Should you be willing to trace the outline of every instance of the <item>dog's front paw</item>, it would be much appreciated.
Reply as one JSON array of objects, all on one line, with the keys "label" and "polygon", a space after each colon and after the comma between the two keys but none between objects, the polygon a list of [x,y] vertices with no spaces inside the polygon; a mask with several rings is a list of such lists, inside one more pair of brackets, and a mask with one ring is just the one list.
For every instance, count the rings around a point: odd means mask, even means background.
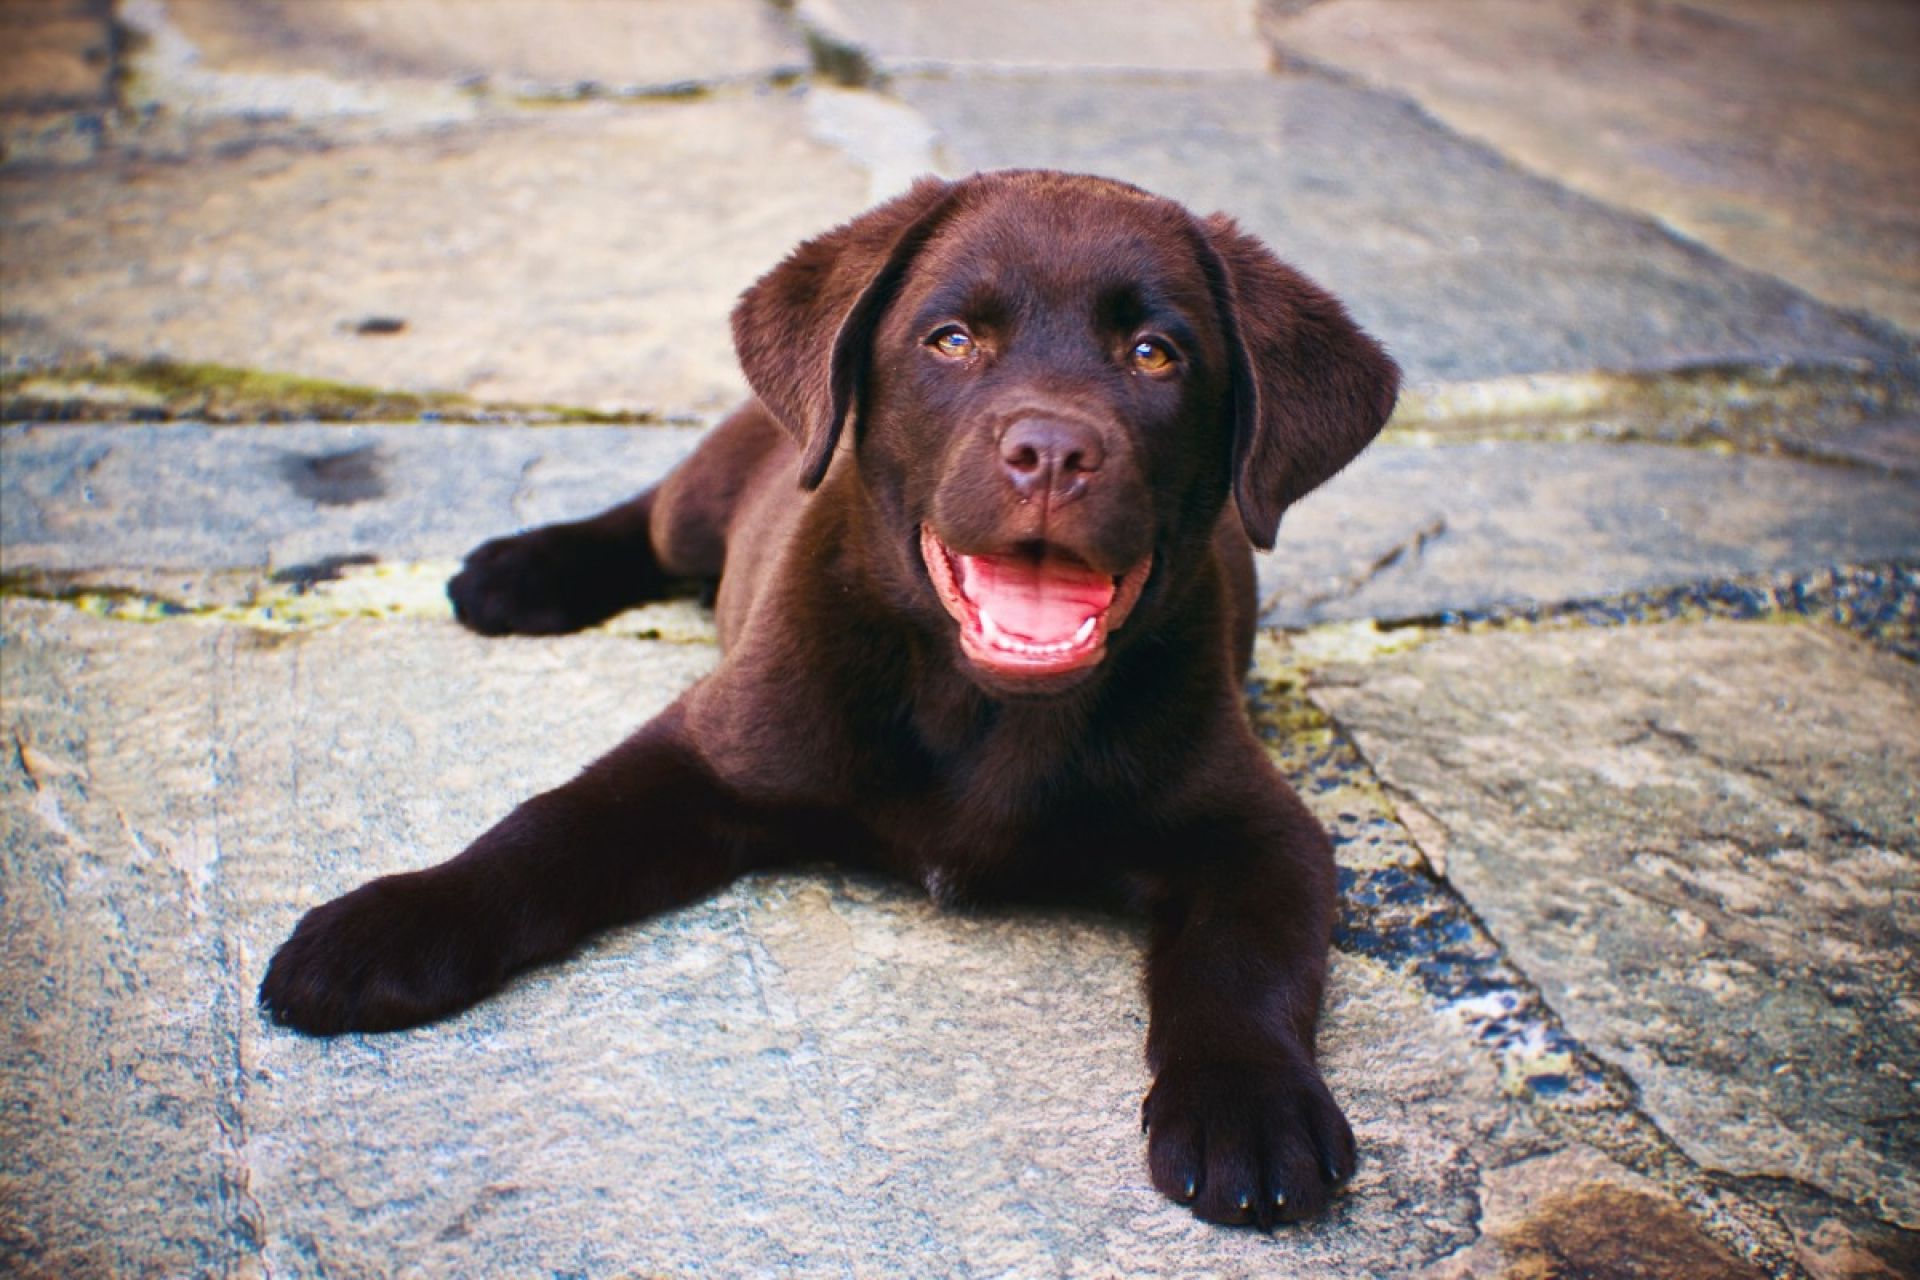
[{"label": "dog's front paw", "polygon": [[503,977],[491,957],[497,955],[462,912],[420,873],[378,879],[307,913],[273,957],[259,991],[259,1003],[275,1022],[318,1036],[354,1031],[385,1031],[421,1024],[468,1006],[495,988]]},{"label": "dog's front paw", "polygon": [[1208,1221],[1269,1229],[1277,1223],[1298,1221],[1318,1214],[1355,1167],[1355,1149],[1351,1128],[1314,1067],[1296,1062],[1272,1061],[1168,1066],[1158,1076],[1143,1105],[1143,1120],[1149,1135],[1149,1166],[1155,1187]]},{"label": "dog's front paw", "polygon": [[609,565],[604,540],[574,525],[556,525],[486,542],[468,554],[460,571],[448,583],[447,592],[458,621],[482,635],[548,635],[575,631],[604,620],[628,603],[633,592],[620,589],[618,565]]}]

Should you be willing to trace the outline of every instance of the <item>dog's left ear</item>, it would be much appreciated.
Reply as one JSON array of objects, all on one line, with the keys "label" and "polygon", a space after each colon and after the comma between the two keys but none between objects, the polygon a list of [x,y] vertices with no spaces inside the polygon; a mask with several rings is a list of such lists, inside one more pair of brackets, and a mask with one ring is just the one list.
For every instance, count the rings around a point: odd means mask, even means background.
[{"label": "dog's left ear", "polygon": [[801,486],[814,489],[823,479],[865,373],[872,330],[915,253],[933,231],[956,185],[924,177],[905,193],[802,245],[743,294],[731,315],[736,352],[753,391],[795,439],[802,452]]},{"label": "dog's left ear", "polygon": [[1201,223],[1203,242],[1214,260],[1207,265],[1229,349],[1234,413],[1232,490],[1247,534],[1257,548],[1272,548],[1284,510],[1345,466],[1382,428],[1397,401],[1399,370],[1381,346],[1358,327],[1335,298],[1286,265],[1226,216],[1216,214]]}]

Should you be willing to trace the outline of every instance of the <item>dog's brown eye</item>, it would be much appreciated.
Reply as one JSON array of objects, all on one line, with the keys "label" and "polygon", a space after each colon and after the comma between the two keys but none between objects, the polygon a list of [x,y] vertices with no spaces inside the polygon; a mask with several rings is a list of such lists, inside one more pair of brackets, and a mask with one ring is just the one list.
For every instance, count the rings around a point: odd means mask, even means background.
[{"label": "dog's brown eye", "polygon": [[1160,374],[1169,371],[1175,363],[1173,353],[1163,342],[1153,339],[1142,339],[1133,346],[1129,354],[1130,364],[1138,371],[1150,374]]},{"label": "dog's brown eye", "polygon": [[941,354],[950,358],[963,359],[973,355],[976,349],[975,342],[969,333],[958,326],[948,326],[937,331],[930,340],[930,345]]}]

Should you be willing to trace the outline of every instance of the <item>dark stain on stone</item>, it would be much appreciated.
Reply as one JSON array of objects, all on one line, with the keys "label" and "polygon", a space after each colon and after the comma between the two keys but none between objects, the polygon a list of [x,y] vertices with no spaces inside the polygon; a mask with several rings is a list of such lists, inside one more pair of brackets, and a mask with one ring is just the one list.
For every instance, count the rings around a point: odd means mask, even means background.
[{"label": "dark stain on stone", "polygon": [[280,469],[283,477],[299,495],[323,506],[345,506],[380,498],[386,491],[377,446],[369,445],[320,455],[286,454],[281,458]]},{"label": "dark stain on stone", "polygon": [[1845,565],[1803,573],[1761,573],[1590,599],[1447,611],[1377,623],[1382,632],[1411,627],[1472,631],[1510,627],[1585,626],[1605,627],[1699,618],[1722,618],[1742,621],[1784,618],[1814,618],[1834,623],[1903,658],[1920,662],[1920,562],[1908,560],[1865,565]]},{"label": "dark stain on stone", "polygon": [[874,64],[865,51],[857,46],[810,28],[804,34],[815,73],[830,83],[849,88],[874,88],[880,79]]},{"label": "dark stain on stone", "polygon": [[372,315],[359,320],[352,329],[359,336],[388,336],[398,334],[406,330],[408,321],[401,317],[385,315]]},{"label": "dark stain on stone", "polygon": [[337,580],[342,577],[346,568],[376,564],[379,557],[366,553],[329,556],[316,561],[283,567],[272,574],[270,579],[273,583],[290,585],[297,594],[304,594],[318,583]]},{"label": "dark stain on stone", "polygon": [[1764,1273],[1736,1256],[1708,1236],[1676,1204],[1641,1192],[1600,1184],[1545,1202],[1531,1217],[1498,1237],[1509,1258],[1506,1280],[1665,1280],[1684,1276],[1692,1280],[1764,1280]]}]

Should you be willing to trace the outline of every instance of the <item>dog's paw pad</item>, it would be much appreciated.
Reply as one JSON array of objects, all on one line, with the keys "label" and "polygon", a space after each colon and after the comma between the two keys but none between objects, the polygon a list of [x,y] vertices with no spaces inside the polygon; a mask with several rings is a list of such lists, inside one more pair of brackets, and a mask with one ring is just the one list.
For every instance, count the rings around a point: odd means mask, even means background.
[{"label": "dog's paw pad", "polygon": [[1207,1221],[1267,1228],[1316,1216],[1354,1169],[1355,1151],[1350,1126],[1313,1068],[1280,1062],[1171,1068],[1161,1073],[1143,1106],[1154,1186]]},{"label": "dog's paw pad", "polygon": [[379,879],[307,913],[272,958],[257,995],[260,1007],[275,1023],[315,1035],[391,1030],[427,1022],[470,1004],[497,986],[500,977],[487,962],[488,951],[460,921],[459,913],[440,903],[416,875]]}]

